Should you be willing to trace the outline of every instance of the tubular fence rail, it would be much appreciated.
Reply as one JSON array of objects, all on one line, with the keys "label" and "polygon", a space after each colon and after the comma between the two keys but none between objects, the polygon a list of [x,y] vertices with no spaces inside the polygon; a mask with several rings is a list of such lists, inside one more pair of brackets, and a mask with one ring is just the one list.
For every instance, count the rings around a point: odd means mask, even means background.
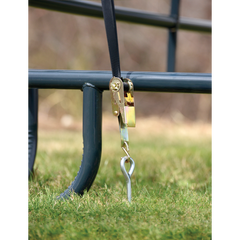
[{"label": "tubular fence rail", "polygon": [[[72,191],[82,195],[85,189],[89,190],[96,176],[100,164],[102,147],[102,134],[101,130],[102,118],[102,91],[109,90],[109,82],[112,76],[110,71],[84,71],[62,70],[37,70],[29,69],[29,130],[28,134],[29,154],[29,172],[28,176],[30,177],[33,171],[37,148],[38,118],[38,89],[45,89],[49,88],[58,89],[79,89],[83,91],[83,134],[84,152],[81,165],[78,174],[68,189],[59,196],[61,198],[67,198]],[[171,10],[169,16],[144,11],[115,6],[116,20],[137,24],[168,28],[168,43],[167,66],[167,72],[122,72],[122,77],[130,78],[133,82],[135,91],[166,92],[201,93],[211,94],[212,75],[204,73],[175,73],[175,60],[178,30],[184,30],[211,33],[211,21],[179,17],[179,12],[180,0],[171,0]],[[94,2],[75,0],[29,0],[29,6],[62,12],[93,17],[103,18],[102,5]]]}]

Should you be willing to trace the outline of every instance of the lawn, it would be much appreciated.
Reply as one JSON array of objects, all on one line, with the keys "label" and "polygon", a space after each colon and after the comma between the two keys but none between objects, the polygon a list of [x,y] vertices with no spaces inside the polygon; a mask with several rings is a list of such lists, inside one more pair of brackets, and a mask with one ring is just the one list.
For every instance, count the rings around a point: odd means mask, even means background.
[{"label": "lawn", "polygon": [[96,178],[89,192],[80,197],[74,194],[66,201],[57,201],[56,197],[68,187],[78,172],[82,155],[82,135],[81,130],[39,130],[38,151],[35,164],[35,177],[29,181],[29,239],[211,239],[211,202],[212,198],[211,187],[211,126],[207,124],[195,123],[190,124],[178,123],[172,123],[153,118],[137,120],[137,128],[129,130],[130,144],[130,153],[136,165],[132,178],[132,201],[130,205],[127,200],[126,184],[120,168],[120,159],[125,155],[120,147],[120,139],[116,118],[112,125],[103,119],[103,140],[101,164]]}]

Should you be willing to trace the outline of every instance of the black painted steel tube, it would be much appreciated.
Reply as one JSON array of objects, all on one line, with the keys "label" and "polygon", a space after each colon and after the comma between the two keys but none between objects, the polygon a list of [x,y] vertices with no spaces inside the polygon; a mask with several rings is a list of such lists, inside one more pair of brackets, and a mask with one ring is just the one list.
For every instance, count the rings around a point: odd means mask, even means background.
[{"label": "black painted steel tube", "polygon": [[177,43],[177,34],[179,17],[180,1],[181,0],[172,0],[171,5],[171,9],[170,16],[174,17],[176,19],[177,23],[175,27],[168,30],[168,48],[167,65],[167,72],[175,72],[176,51]]},{"label": "black painted steel tube", "polygon": [[99,168],[101,158],[102,144],[102,92],[94,86],[86,82],[83,87],[83,139],[84,149],[80,168],[78,173],[76,177],[69,187],[57,198],[60,199],[64,199],[69,197],[72,191],[81,195],[84,193],[84,190],[89,190],[95,178]]},{"label": "black painted steel tube", "polygon": [[[172,92],[195,93],[211,93],[211,83],[212,75],[205,73],[176,73],[154,72],[130,72],[122,71],[122,77],[127,77],[131,79],[134,85],[134,90],[137,91],[160,92]],[[29,88],[54,89],[81,89],[85,83],[90,83],[94,85],[101,90],[109,90],[109,82],[112,77],[111,71],[87,71],[65,70],[29,70]]]},{"label": "black painted steel tube", "polygon": [[33,172],[33,167],[34,165],[37,148],[37,144],[38,136],[37,132],[38,128],[38,89],[29,89],[28,94],[28,178],[30,178],[30,177]]},{"label": "black painted steel tube", "polygon": [[[93,17],[103,18],[102,8],[101,4],[93,2],[76,0],[29,0],[29,6],[42,8],[50,10],[58,11],[68,13]],[[170,16],[138,10],[116,6],[115,8],[116,20],[128,22],[138,24],[149,25],[157,27],[161,27],[174,28],[177,22],[176,19]],[[187,18],[179,18],[179,29],[204,32],[211,33],[211,21],[206,20],[202,20]]]}]

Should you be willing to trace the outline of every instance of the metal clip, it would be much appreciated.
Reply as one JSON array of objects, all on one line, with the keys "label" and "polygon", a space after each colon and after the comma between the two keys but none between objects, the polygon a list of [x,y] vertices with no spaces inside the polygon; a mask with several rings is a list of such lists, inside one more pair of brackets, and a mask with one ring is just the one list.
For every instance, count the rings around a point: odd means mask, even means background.
[{"label": "metal clip", "polygon": [[129,150],[128,142],[126,141],[125,140],[122,146],[122,150],[124,151],[128,158],[126,161],[128,163],[130,160],[129,161],[130,157]]},{"label": "metal clip", "polygon": [[120,116],[122,119],[122,121],[125,125],[125,119],[124,104],[125,100],[124,99],[124,89],[123,82],[120,78],[114,77],[110,80],[109,87],[111,93],[112,107],[113,115],[116,116],[122,115]]},{"label": "metal clip", "polygon": [[129,87],[129,90],[126,92],[124,92],[124,96],[125,100],[124,104],[124,108],[125,124],[129,127],[135,127],[136,122],[135,117],[135,108],[134,103],[133,90],[134,92],[133,84],[131,80],[127,78],[124,78],[123,81],[124,82],[128,83]]},{"label": "metal clip", "polygon": [[[133,173],[135,167],[135,163],[133,159],[130,157],[126,156],[122,158],[120,164],[121,170],[125,178],[127,185],[127,193],[128,201],[131,202],[131,177]],[[130,161],[130,168],[128,174],[125,168],[125,161],[126,163],[129,159]]]},{"label": "metal clip", "polygon": [[[120,115],[122,121],[122,125],[124,124],[128,127],[135,127],[135,110],[133,92],[133,84],[131,80],[127,78],[124,78],[122,82],[121,78],[113,77],[110,81],[109,86],[110,92],[111,90],[112,107],[112,111],[114,116],[118,116]],[[124,82],[128,83],[129,87],[129,91],[124,91],[124,88],[123,83]]]}]

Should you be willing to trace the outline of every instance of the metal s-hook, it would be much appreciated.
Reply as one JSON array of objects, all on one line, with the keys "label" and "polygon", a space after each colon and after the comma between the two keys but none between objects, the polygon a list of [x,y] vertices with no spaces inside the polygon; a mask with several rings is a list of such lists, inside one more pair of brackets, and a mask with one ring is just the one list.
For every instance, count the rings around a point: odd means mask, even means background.
[{"label": "metal s-hook", "polygon": [[130,158],[129,151],[129,147],[127,142],[125,140],[123,144],[124,144],[122,147],[122,149],[126,154],[128,158],[126,161],[128,164],[129,160],[128,159]]},{"label": "metal s-hook", "polygon": [[[133,159],[130,157],[126,156],[122,158],[120,164],[121,170],[125,178],[127,185],[127,191],[128,201],[131,202],[131,177],[133,173],[135,167],[135,163]],[[125,161],[126,163],[129,159],[130,161],[130,167],[129,172],[126,171],[125,166]]]}]

